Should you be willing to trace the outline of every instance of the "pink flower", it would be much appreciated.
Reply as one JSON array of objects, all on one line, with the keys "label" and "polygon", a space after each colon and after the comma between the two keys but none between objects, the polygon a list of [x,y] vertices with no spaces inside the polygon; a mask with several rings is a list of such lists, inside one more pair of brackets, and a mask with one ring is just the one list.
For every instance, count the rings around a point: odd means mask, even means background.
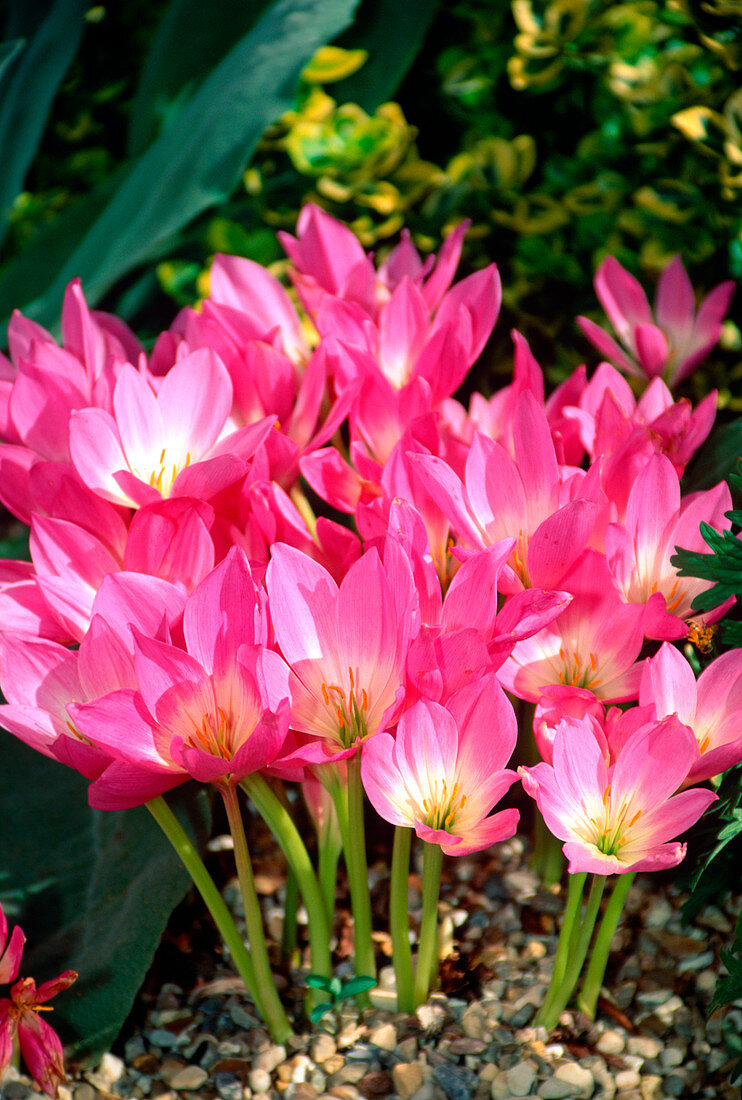
[{"label": "pink flower", "polygon": [[[699,530],[702,521],[720,530],[731,526],[725,514],[732,506],[731,496],[725,481],[706,492],[699,492],[682,502],[678,476],[668,458],[655,454],[640,471],[629,488],[625,519],[622,524],[608,524],[605,535],[605,547],[608,566],[617,588],[627,602],[645,605],[643,628],[647,637],[668,640],[686,636],[693,598],[710,587],[710,582],[679,577],[669,560],[678,546],[698,551],[708,550]],[[712,623],[729,609],[731,600],[700,619]]]},{"label": "pink flower", "polygon": [[95,493],[115,503],[135,508],[171,496],[209,497],[245,474],[247,462],[273,426],[273,416],[234,432],[227,423],[232,405],[232,385],[224,366],[212,352],[203,348],[179,360],[161,381],[148,377],[126,364],[120,373],[113,394],[113,416],[101,408],[89,408],[73,413],[70,422],[70,454],[80,477]]},{"label": "pink flower", "polygon": [[414,455],[412,460],[434,488],[440,507],[447,516],[462,548],[481,549],[511,536],[517,540],[510,561],[512,580],[501,585],[505,592],[533,586],[545,589],[563,587],[562,579],[572,571],[595,526],[598,509],[594,500],[578,498],[593,493],[594,476],[589,483],[579,470],[563,481],[546,416],[528,390],[519,395],[513,417],[513,459],[502,445],[477,432],[467,458],[464,483],[448,465],[436,456]]},{"label": "pink flower", "polygon": [[0,905],[0,953],[6,947],[0,958],[0,983],[13,983],[9,998],[0,998],[0,1080],[9,1065],[17,1042],[34,1082],[49,1096],[56,1097],[59,1085],[65,1080],[62,1046],[56,1033],[41,1017],[40,1013],[47,1009],[46,1003],[58,993],[67,988],[77,979],[77,972],[70,970],[63,972],[60,976],[37,987],[33,979],[23,978],[15,981],[21,961],[25,937],[20,928],[16,925],[6,948],[7,921]]},{"label": "pink flower", "polygon": [[405,664],[410,641],[419,628],[419,610],[410,568],[402,551],[388,544],[384,563],[375,549],[368,550],[348,571],[339,586],[323,567],[298,551],[281,543],[274,545],[266,579],[272,620],[278,645],[291,670],[292,728],[327,744],[334,751],[352,750],[357,743],[397,720],[404,698]]},{"label": "pink flower", "polygon": [[361,761],[362,782],[371,803],[387,822],[412,828],[425,842],[439,844],[444,853],[456,855],[481,850],[514,834],[519,817],[517,809],[489,813],[516,779],[516,773],[505,767],[516,741],[516,722],[512,707],[492,675],[464,688],[448,700],[446,707],[421,699],[401,716],[395,737],[383,732],[367,741]]},{"label": "pink flower", "polygon": [[135,631],[134,666],[138,690],[122,689],[82,705],[70,705],[69,713],[78,731],[115,759],[90,788],[90,805],[104,809],[133,807],[192,777],[202,782],[232,785],[251,772],[264,768],[274,760],[284,742],[288,724],[288,670],[279,656],[266,648],[268,631],[264,596],[255,587],[244,553],[234,547],[221,564],[203,580],[186,603],[183,615],[184,649]]},{"label": "pink flower", "polygon": [[653,705],[658,718],[673,714],[694,732],[699,752],[690,769],[687,783],[699,783],[728,769],[742,760],[742,650],[736,649],[721,655],[704,670],[697,681],[689,664],[677,649],[664,642],[655,657],[646,662],[642,677],[639,700],[642,705]]},{"label": "pink flower", "polygon": [[717,796],[709,790],[697,789],[675,793],[684,781],[696,757],[697,747],[691,731],[675,718],[645,722],[631,734],[612,763],[606,761],[605,749],[596,737],[590,720],[566,719],[556,728],[552,763],[519,768],[525,790],[535,799],[551,833],[563,841],[570,873],[591,872],[601,875],[668,868],[676,865],[684,858],[686,846],[672,840],[696,821]]},{"label": "pink flower", "polygon": [[622,702],[637,698],[642,664],[636,663],[643,641],[642,622],[643,610],[641,606],[622,602],[613,587],[604,556],[593,550],[587,550],[575,563],[571,577],[562,581],[562,588],[573,595],[573,600],[557,618],[532,637],[519,641],[498,672],[498,678],[507,690],[526,700],[538,702],[546,685],[563,685],[587,690],[606,702]]},{"label": "pink flower", "polygon": [[671,387],[687,376],[705,357],[718,340],[722,323],[734,290],[733,281],[722,282],[708,294],[696,313],[694,292],[681,260],[677,255],[664,270],[659,280],[653,314],[641,285],[610,255],[604,260],[595,277],[595,289],[624,350],[604,331],[585,317],[579,317],[578,322],[584,333],[607,359],[631,375],[650,377],[662,376]]}]

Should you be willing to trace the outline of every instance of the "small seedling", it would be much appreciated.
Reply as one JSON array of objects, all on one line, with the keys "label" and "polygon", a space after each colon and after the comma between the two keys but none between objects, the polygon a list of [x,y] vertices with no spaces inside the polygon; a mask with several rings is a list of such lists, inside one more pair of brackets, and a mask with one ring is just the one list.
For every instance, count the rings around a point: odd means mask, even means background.
[{"label": "small seedling", "polygon": [[366,976],[357,976],[344,983],[337,977],[330,978],[316,974],[309,974],[306,979],[306,985],[314,989],[318,989],[328,994],[329,999],[315,1006],[310,1013],[312,1023],[317,1024],[327,1012],[331,1011],[344,1001],[367,992],[377,984],[374,978]]}]

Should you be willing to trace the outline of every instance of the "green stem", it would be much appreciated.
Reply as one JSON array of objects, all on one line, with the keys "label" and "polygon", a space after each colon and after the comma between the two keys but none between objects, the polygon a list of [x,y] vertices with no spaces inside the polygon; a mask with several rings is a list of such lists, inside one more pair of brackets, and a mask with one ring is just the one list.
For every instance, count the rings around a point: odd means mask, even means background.
[{"label": "green stem", "polygon": [[415,1010],[412,959],[409,937],[408,886],[412,829],[402,826],[395,827],[391,869],[389,920],[396,985],[398,1011],[411,1014]]},{"label": "green stem", "polygon": [[342,847],[342,842],[333,812],[333,821],[328,823],[318,834],[318,873],[319,885],[326,911],[329,925],[331,932],[335,908],[335,903],[337,888],[337,872],[339,857]]},{"label": "green stem", "polygon": [[577,927],[573,926],[569,949],[569,954],[562,981],[552,997],[545,1004],[533,1022],[550,1030],[555,1026],[561,1013],[569,1002],[580,975],[589,946],[605,885],[605,877],[594,874],[584,916],[577,932]]},{"label": "green stem", "polygon": [[551,981],[543,1004],[534,1021],[535,1026],[541,1026],[543,1018],[547,1017],[552,1002],[557,995],[563,981],[570,953],[570,946],[576,930],[579,931],[579,920],[585,881],[587,877],[586,873],[568,875],[568,895],[558,941]]},{"label": "green stem", "polygon": [[376,977],[375,953],[372,938],[372,922],[365,839],[363,792],[360,776],[360,750],[347,760],[347,785],[337,784],[332,793],[341,833],[354,922],[354,959],[356,976]]},{"label": "green stem", "polygon": [[243,900],[248,937],[256,978],[263,1000],[263,1015],[274,1042],[283,1043],[293,1032],[280,1001],[271,969],[264,933],[262,917],[253,875],[246,835],[236,789],[231,786],[223,786],[221,791],[234,844],[234,857]]},{"label": "green stem", "polygon": [[534,846],[532,858],[532,865],[535,872],[545,885],[549,886],[560,882],[564,866],[564,859],[562,849],[562,842],[552,834],[548,828],[538,807],[534,805]]},{"label": "green stem", "polygon": [[595,1015],[598,998],[610,952],[610,946],[621,916],[627,895],[636,875],[636,872],[620,874],[605,910],[595,941],[578,1002],[578,1007],[592,1019]]},{"label": "green stem", "polygon": [[262,999],[259,993],[252,960],[224,901],[201,859],[197,850],[162,796],[158,796],[146,803],[146,807],[157,822],[172,845],[192,879],[203,899],[231,956],[235,966],[259,1011],[263,1014]]},{"label": "green stem", "polygon": [[297,879],[290,865],[287,870],[287,876],[284,907],[284,915],[282,933],[282,956],[285,962],[290,960],[297,948],[297,915],[299,900],[299,891]]},{"label": "green stem", "polygon": [[416,1007],[426,1002],[431,987],[437,976],[438,966],[438,905],[443,855],[441,847],[437,844],[425,843],[423,861],[422,906],[422,916],[414,988],[414,998]]},{"label": "green stem", "polygon": [[254,773],[244,778],[241,785],[258,810],[279,844],[296,878],[307,913],[312,972],[329,978],[331,974],[330,939],[329,924],[324,902],[310,858],[297,828],[288,811],[263,776]]}]

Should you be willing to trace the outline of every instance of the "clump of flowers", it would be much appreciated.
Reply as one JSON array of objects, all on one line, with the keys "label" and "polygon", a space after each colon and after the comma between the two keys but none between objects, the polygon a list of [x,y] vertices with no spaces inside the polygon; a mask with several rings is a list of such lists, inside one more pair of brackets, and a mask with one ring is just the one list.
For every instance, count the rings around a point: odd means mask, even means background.
[{"label": "clump of flowers", "polygon": [[[276,1041],[292,1028],[272,977],[240,800],[246,795],[274,832],[307,909],[311,987],[319,995],[333,987],[331,950],[337,861],[342,850],[353,905],[356,994],[365,997],[377,974],[363,818],[365,798],[395,829],[389,916],[399,1009],[413,1011],[437,979],[437,907],[443,860],[514,836],[520,814],[503,800],[516,780],[517,720],[505,689],[522,701],[542,760],[518,773],[569,861],[570,889],[554,979],[538,1020],[551,1027],[578,982],[608,876],[620,876],[596,939],[580,1002],[593,1014],[613,930],[634,873],[677,865],[686,850],[678,838],[716,797],[706,783],[714,771],[742,760],[742,744],[732,729],[742,705],[737,657],[722,655],[698,680],[674,643],[721,617],[726,605],[695,615],[691,604],[710,585],[681,577],[670,560],[678,542],[700,551],[699,525],[729,530],[727,486],[688,496],[681,491],[683,469],[712,426],[715,399],[674,401],[667,384],[689,369],[716,336],[729,290],[714,292],[713,324],[695,320],[690,286],[675,264],[661,286],[657,320],[687,330],[687,345],[648,361],[641,348],[661,346],[635,289],[613,263],[607,270],[620,297],[613,322],[636,306],[632,339],[650,384],[638,401],[616,369],[604,363],[589,381],[581,367],[547,400],[540,366],[516,332],[513,382],[488,400],[476,393],[465,408],[453,395],[485,347],[498,317],[502,289],[495,264],[454,283],[466,224],[455,229],[436,256],[423,259],[406,236],[378,267],[346,227],[311,205],[300,216],[296,238],[284,235],[293,291],[252,261],[220,255],[213,264],[210,295],[198,310],[185,308],[147,354],[120,321],[88,309],[78,282],[67,288],[60,345],[35,323],[15,314],[0,389],[0,499],[30,526],[31,563],[6,563],[0,582],[2,722],[8,731],[88,778],[90,805],[105,810],[147,806],[181,855],[214,916],[240,974]],[[249,951],[163,795],[192,778],[223,799],[244,903]],[[423,845],[423,907],[413,959],[406,891],[413,843]],[[300,783],[317,831],[317,860],[312,861],[282,788]],[[50,992],[24,984],[3,1017],[17,1028]],[[580,902],[587,874],[594,877],[583,917]],[[336,515],[311,506],[307,486]],[[637,372],[622,352],[615,365]]]}]

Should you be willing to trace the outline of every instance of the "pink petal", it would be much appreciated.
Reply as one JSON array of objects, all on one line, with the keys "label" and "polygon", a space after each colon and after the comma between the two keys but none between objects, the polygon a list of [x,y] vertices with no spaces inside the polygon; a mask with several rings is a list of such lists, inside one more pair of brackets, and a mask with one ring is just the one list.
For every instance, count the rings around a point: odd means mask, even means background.
[{"label": "pink petal", "polygon": [[692,330],[695,317],[695,298],[692,285],[679,256],[675,256],[663,271],[658,284],[655,302],[655,314],[658,325],[667,333],[672,334],[673,342],[676,346],[683,343]]},{"label": "pink petal", "polygon": [[652,315],[646,295],[637,280],[612,257],[608,256],[601,265],[595,277],[595,286],[596,292],[619,338],[629,347],[633,346],[632,333],[636,325],[652,323]]},{"label": "pink petal", "polygon": [[577,321],[579,326],[583,333],[604,357],[611,362],[616,364],[629,375],[639,375],[640,373],[637,367],[622,350],[612,337],[592,321],[584,316],[578,316]]},{"label": "pink petal", "polygon": [[640,324],[634,331],[634,340],[636,348],[638,361],[642,369],[650,378],[662,374],[669,356],[669,349],[667,341],[662,331],[655,324]]},{"label": "pink petal", "polygon": [[71,414],[69,431],[69,448],[72,461],[83,483],[105,499],[119,504],[130,505],[130,498],[120,487],[114,476],[115,472],[128,469],[115,421],[106,411],[96,408],[88,408]]},{"label": "pink petal", "polygon": [[280,542],[272,547],[272,555],[266,576],[271,614],[278,644],[285,658],[290,665],[303,659],[319,659],[337,651],[334,608],[337,597],[337,586],[325,569],[306,555]]},{"label": "pink petal", "polygon": [[204,456],[217,440],[231,410],[233,392],[231,380],[223,363],[210,349],[202,348],[181,359],[165,377],[160,387],[157,399],[164,428],[164,444],[173,449],[175,460],[179,466],[189,453],[194,461]]}]

